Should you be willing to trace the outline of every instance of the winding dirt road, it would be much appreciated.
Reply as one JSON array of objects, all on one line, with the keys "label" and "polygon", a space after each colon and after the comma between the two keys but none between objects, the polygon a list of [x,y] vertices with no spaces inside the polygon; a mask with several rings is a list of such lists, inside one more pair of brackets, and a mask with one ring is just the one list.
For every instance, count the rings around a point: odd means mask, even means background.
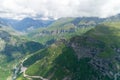
[{"label": "winding dirt road", "polygon": [[118,76],[120,76],[120,72],[116,73],[114,76],[114,80],[118,80]]},{"label": "winding dirt road", "polygon": [[49,80],[45,78],[44,78],[41,76],[32,76],[28,75],[25,73],[27,69],[27,68],[23,66],[23,62],[28,58],[26,58],[22,61],[21,66],[21,72],[23,72],[23,76],[28,79],[31,80],[35,78],[42,80]]}]

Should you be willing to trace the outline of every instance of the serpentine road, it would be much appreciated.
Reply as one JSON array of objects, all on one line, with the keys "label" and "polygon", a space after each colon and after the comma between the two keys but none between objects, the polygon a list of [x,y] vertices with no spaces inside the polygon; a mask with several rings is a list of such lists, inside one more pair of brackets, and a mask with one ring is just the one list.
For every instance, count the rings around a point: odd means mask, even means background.
[{"label": "serpentine road", "polygon": [[23,76],[29,80],[32,80],[36,78],[42,80],[49,80],[45,78],[44,78],[41,76],[32,76],[28,75],[25,73],[27,69],[27,67],[24,67],[23,64],[24,61],[28,59],[26,57],[23,61],[22,59],[20,66],[17,68],[18,67],[13,68],[15,69],[15,73],[13,77],[13,80],[15,80],[16,77],[19,70],[20,68],[20,73],[23,73]]},{"label": "serpentine road", "polygon": [[[23,73],[23,76],[29,80],[32,80],[36,78],[42,80],[50,80],[45,78],[44,78],[41,76],[32,76],[28,75],[25,73],[27,69],[27,67],[25,67],[24,68],[23,63],[27,58],[26,58],[22,61],[21,62],[21,63],[19,67],[17,68],[18,67],[13,68],[15,69],[15,72],[13,73],[15,73],[13,77],[13,80],[15,80],[15,79],[17,75],[17,73],[19,70],[20,68],[20,73]],[[119,72],[115,74],[114,75],[114,80],[118,80],[118,76],[120,76],[120,72]]]},{"label": "serpentine road", "polygon": [[120,72],[116,73],[114,76],[114,80],[118,80],[117,77],[120,76]]},{"label": "serpentine road", "polygon": [[44,78],[41,76],[30,76],[25,73],[25,71],[28,69],[22,65],[24,64],[22,64],[21,67],[21,71],[23,72],[23,76],[28,79],[31,80],[34,78],[37,78],[41,80],[49,80],[45,78]]}]

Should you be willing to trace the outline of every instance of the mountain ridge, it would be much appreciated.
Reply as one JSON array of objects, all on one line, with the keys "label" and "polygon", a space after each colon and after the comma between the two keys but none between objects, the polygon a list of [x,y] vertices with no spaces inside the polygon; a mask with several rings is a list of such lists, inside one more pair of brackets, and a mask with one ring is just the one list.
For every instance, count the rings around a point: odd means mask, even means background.
[{"label": "mountain ridge", "polygon": [[[23,64],[23,65],[27,67],[26,74],[30,75],[31,76],[42,76],[48,79],[53,80],[65,80],[63,79],[72,80],[114,80],[115,75],[119,72],[119,67],[118,69],[119,64],[119,60],[120,46],[119,47],[120,41],[120,31],[119,33],[120,27],[119,28],[120,24],[119,22],[105,22],[101,24],[100,24],[93,28],[87,31],[87,32],[80,36],[76,36],[72,37],[69,41],[62,40],[52,44],[51,46],[43,50],[38,52],[34,55],[28,58]],[[20,80],[20,78],[22,79],[21,75],[19,76],[17,80]],[[36,60],[32,63],[28,60]],[[36,55],[37,56],[39,57],[36,59],[34,59]]]},{"label": "mountain ridge", "polygon": [[[52,23],[46,28],[38,28],[32,32],[28,33],[30,35],[19,35],[19,33],[10,27],[6,29],[7,25],[1,24],[5,26],[1,26],[0,35],[0,44],[2,45],[0,48],[1,52],[0,57],[1,55],[2,60],[0,63],[2,68],[0,68],[5,74],[0,73],[1,77],[2,76],[1,80],[5,80],[6,76],[10,76],[11,71],[12,67],[16,65],[19,66],[20,64],[21,59],[28,57],[23,64],[24,67],[28,67],[24,74],[31,76],[41,76],[47,78],[51,80],[57,80],[55,79],[62,80],[66,79],[71,80],[87,80],[88,78],[91,80],[100,80],[98,79],[105,80],[113,80],[116,75],[118,75],[119,71],[119,64],[120,38],[119,17],[112,18],[108,19],[102,19],[90,17],[88,18],[62,18],[57,20]],[[17,75],[16,73],[16,69],[14,70],[13,68],[13,75],[17,76],[17,80],[28,80],[23,77],[22,73],[17,72]],[[7,68],[5,72],[3,68]],[[41,51],[41,48],[45,48],[43,49]],[[43,45],[41,44],[46,43]],[[6,66],[9,65],[8,67]]]}]

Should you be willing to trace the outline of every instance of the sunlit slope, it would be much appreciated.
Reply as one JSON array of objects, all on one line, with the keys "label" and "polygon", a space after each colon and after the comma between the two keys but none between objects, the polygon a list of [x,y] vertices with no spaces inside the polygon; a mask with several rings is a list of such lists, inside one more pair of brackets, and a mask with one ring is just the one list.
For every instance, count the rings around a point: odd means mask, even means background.
[{"label": "sunlit slope", "polygon": [[32,31],[28,34],[28,38],[34,40],[38,41],[44,44],[49,44],[57,40],[65,38],[63,39],[69,39],[74,36],[76,35],[80,35],[84,33],[88,30],[94,27],[98,24],[102,22],[103,20],[104,19],[93,17],[88,17],[76,18],[72,18],[68,17],[66,18],[61,18],[55,21],[50,25],[46,28],[40,28],[36,30]]},{"label": "sunlit slope", "polygon": [[[88,63],[90,59],[88,58],[86,58],[78,60],[73,49],[64,45],[63,43],[58,43],[60,44],[54,44],[52,45],[48,48],[38,52],[34,55],[29,58],[24,62],[24,66],[27,66],[28,68],[26,72],[27,75],[34,76],[42,76],[51,80],[61,80],[66,78],[78,80],[81,79],[87,80],[89,78],[92,80],[95,76],[101,77],[101,75],[99,76],[99,71],[95,71],[93,67],[90,65]],[[22,80],[23,77],[20,77],[16,80]],[[33,61],[28,61],[31,60]],[[33,79],[36,80],[38,79]],[[27,78],[25,79],[27,80]]]},{"label": "sunlit slope", "polygon": [[[120,63],[119,64],[120,42],[120,23],[118,22],[114,22],[112,23],[106,23],[99,25],[80,36],[75,36],[68,41],[66,41],[62,40],[55,43],[49,47],[40,51],[36,52],[33,56],[30,57],[24,62],[24,66],[28,67],[26,74],[30,75],[31,76],[41,76],[47,78],[51,80],[62,80],[66,78],[66,79],[73,80],[113,80],[115,76],[119,71],[119,67],[118,67]],[[21,76],[17,79],[20,80]]]},{"label": "sunlit slope", "polygon": [[32,41],[28,41],[27,39],[23,39],[25,38],[21,36],[21,33],[15,31],[11,28],[9,27],[1,26],[0,31],[0,60],[1,58],[0,63],[0,80],[4,80],[11,79],[12,75],[13,69],[17,63],[18,64],[19,64],[19,60],[21,59],[28,54],[30,54],[42,48],[43,48],[43,44],[42,46],[40,43]]},{"label": "sunlit slope", "polygon": [[108,57],[112,56],[117,52],[114,50],[116,47],[116,50],[120,48],[120,44],[119,46],[120,42],[120,22],[113,22],[109,23],[110,22],[106,23],[105,23],[102,25],[97,26],[96,28],[91,30],[92,31],[88,31],[85,35],[100,41],[104,43],[105,44],[105,48],[109,50],[106,50],[106,51],[102,53],[101,57]]}]

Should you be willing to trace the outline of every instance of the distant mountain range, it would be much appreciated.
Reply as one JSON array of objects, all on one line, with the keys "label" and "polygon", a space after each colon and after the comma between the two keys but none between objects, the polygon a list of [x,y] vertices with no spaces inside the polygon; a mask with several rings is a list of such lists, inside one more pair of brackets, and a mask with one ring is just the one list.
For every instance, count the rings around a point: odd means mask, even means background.
[{"label": "distant mountain range", "polygon": [[78,24],[80,21],[87,22],[93,21],[92,25],[94,25],[98,23],[102,22],[106,21],[104,22],[111,21],[119,21],[120,19],[120,14],[117,15],[105,18],[91,17],[83,17],[69,18],[61,18],[57,20],[51,19],[51,18],[47,20],[39,19],[35,19],[27,17],[21,20],[17,20],[4,18],[0,18],[0,25],[10,26],[14,28],[15,30],[20,31],[28,31],[38,28],[42,27],[46,27],[51,26],[51,24],[54,22],[58,22],[56,21],[61,22],[59,21],[63,22],[70,19],[75,19],[71,22],[75,25],[77,24],[77,26],[81,26],[83,24],[80,25]]},{"label": "distant mountain range", "polygon": [[16,30],[19,31],[27,31],[31,30],[42,27],[46,27],[52,23],[53,22],[55,21],[53,19],[47,20],[41,20],[43,19],[39,20],[36,20],[32,18],[26,17],[28,18],[25,18],[21,20],[17,20],[4,18],[0,18],[0,24],[7,26],[11,26],[12,27]]},{"label": "distant mountain range", "polygon": [[[72,18],[74,17],[61,18],[57,20],[49,19],[51,20],[41,20],[43,19],[38,20],[30,18],[26,18],[22,20],[16,20],[10,19],[0,18],[0,59],[1,57],[0,64],[0,80],[30,80],[28,79],[38,80],[46,78],[49,80],[116,80],[116,79],[120,80],[119,76],[120,76],[120,42],[120,14],[106,18],[90,17],[82,17]],[[20,34],[25,31],[28,33],[20,35]]]},{"label": "distant mountain range", "polygon": [[[119,76],[120,76],[120,52],[120,26],[120,20],[119,22],[109,21],[111,22],[106,22],[102,23],[91,29],[87,31],[83,34],[79,36],[75,36],[68,40],[62,39],[55,42],[53,44],[46,48],[38,51],[24,61],[22,65],[26,68],[26,70],[22,72],[24,73],[18,76],[17,80],[29,80],[29,78],[36,80],[40,77],[40,79],[42,75],[43,79],[44,80],[120,80]],[[30,76],[28,77],[24,76],[26,75]]]}]

